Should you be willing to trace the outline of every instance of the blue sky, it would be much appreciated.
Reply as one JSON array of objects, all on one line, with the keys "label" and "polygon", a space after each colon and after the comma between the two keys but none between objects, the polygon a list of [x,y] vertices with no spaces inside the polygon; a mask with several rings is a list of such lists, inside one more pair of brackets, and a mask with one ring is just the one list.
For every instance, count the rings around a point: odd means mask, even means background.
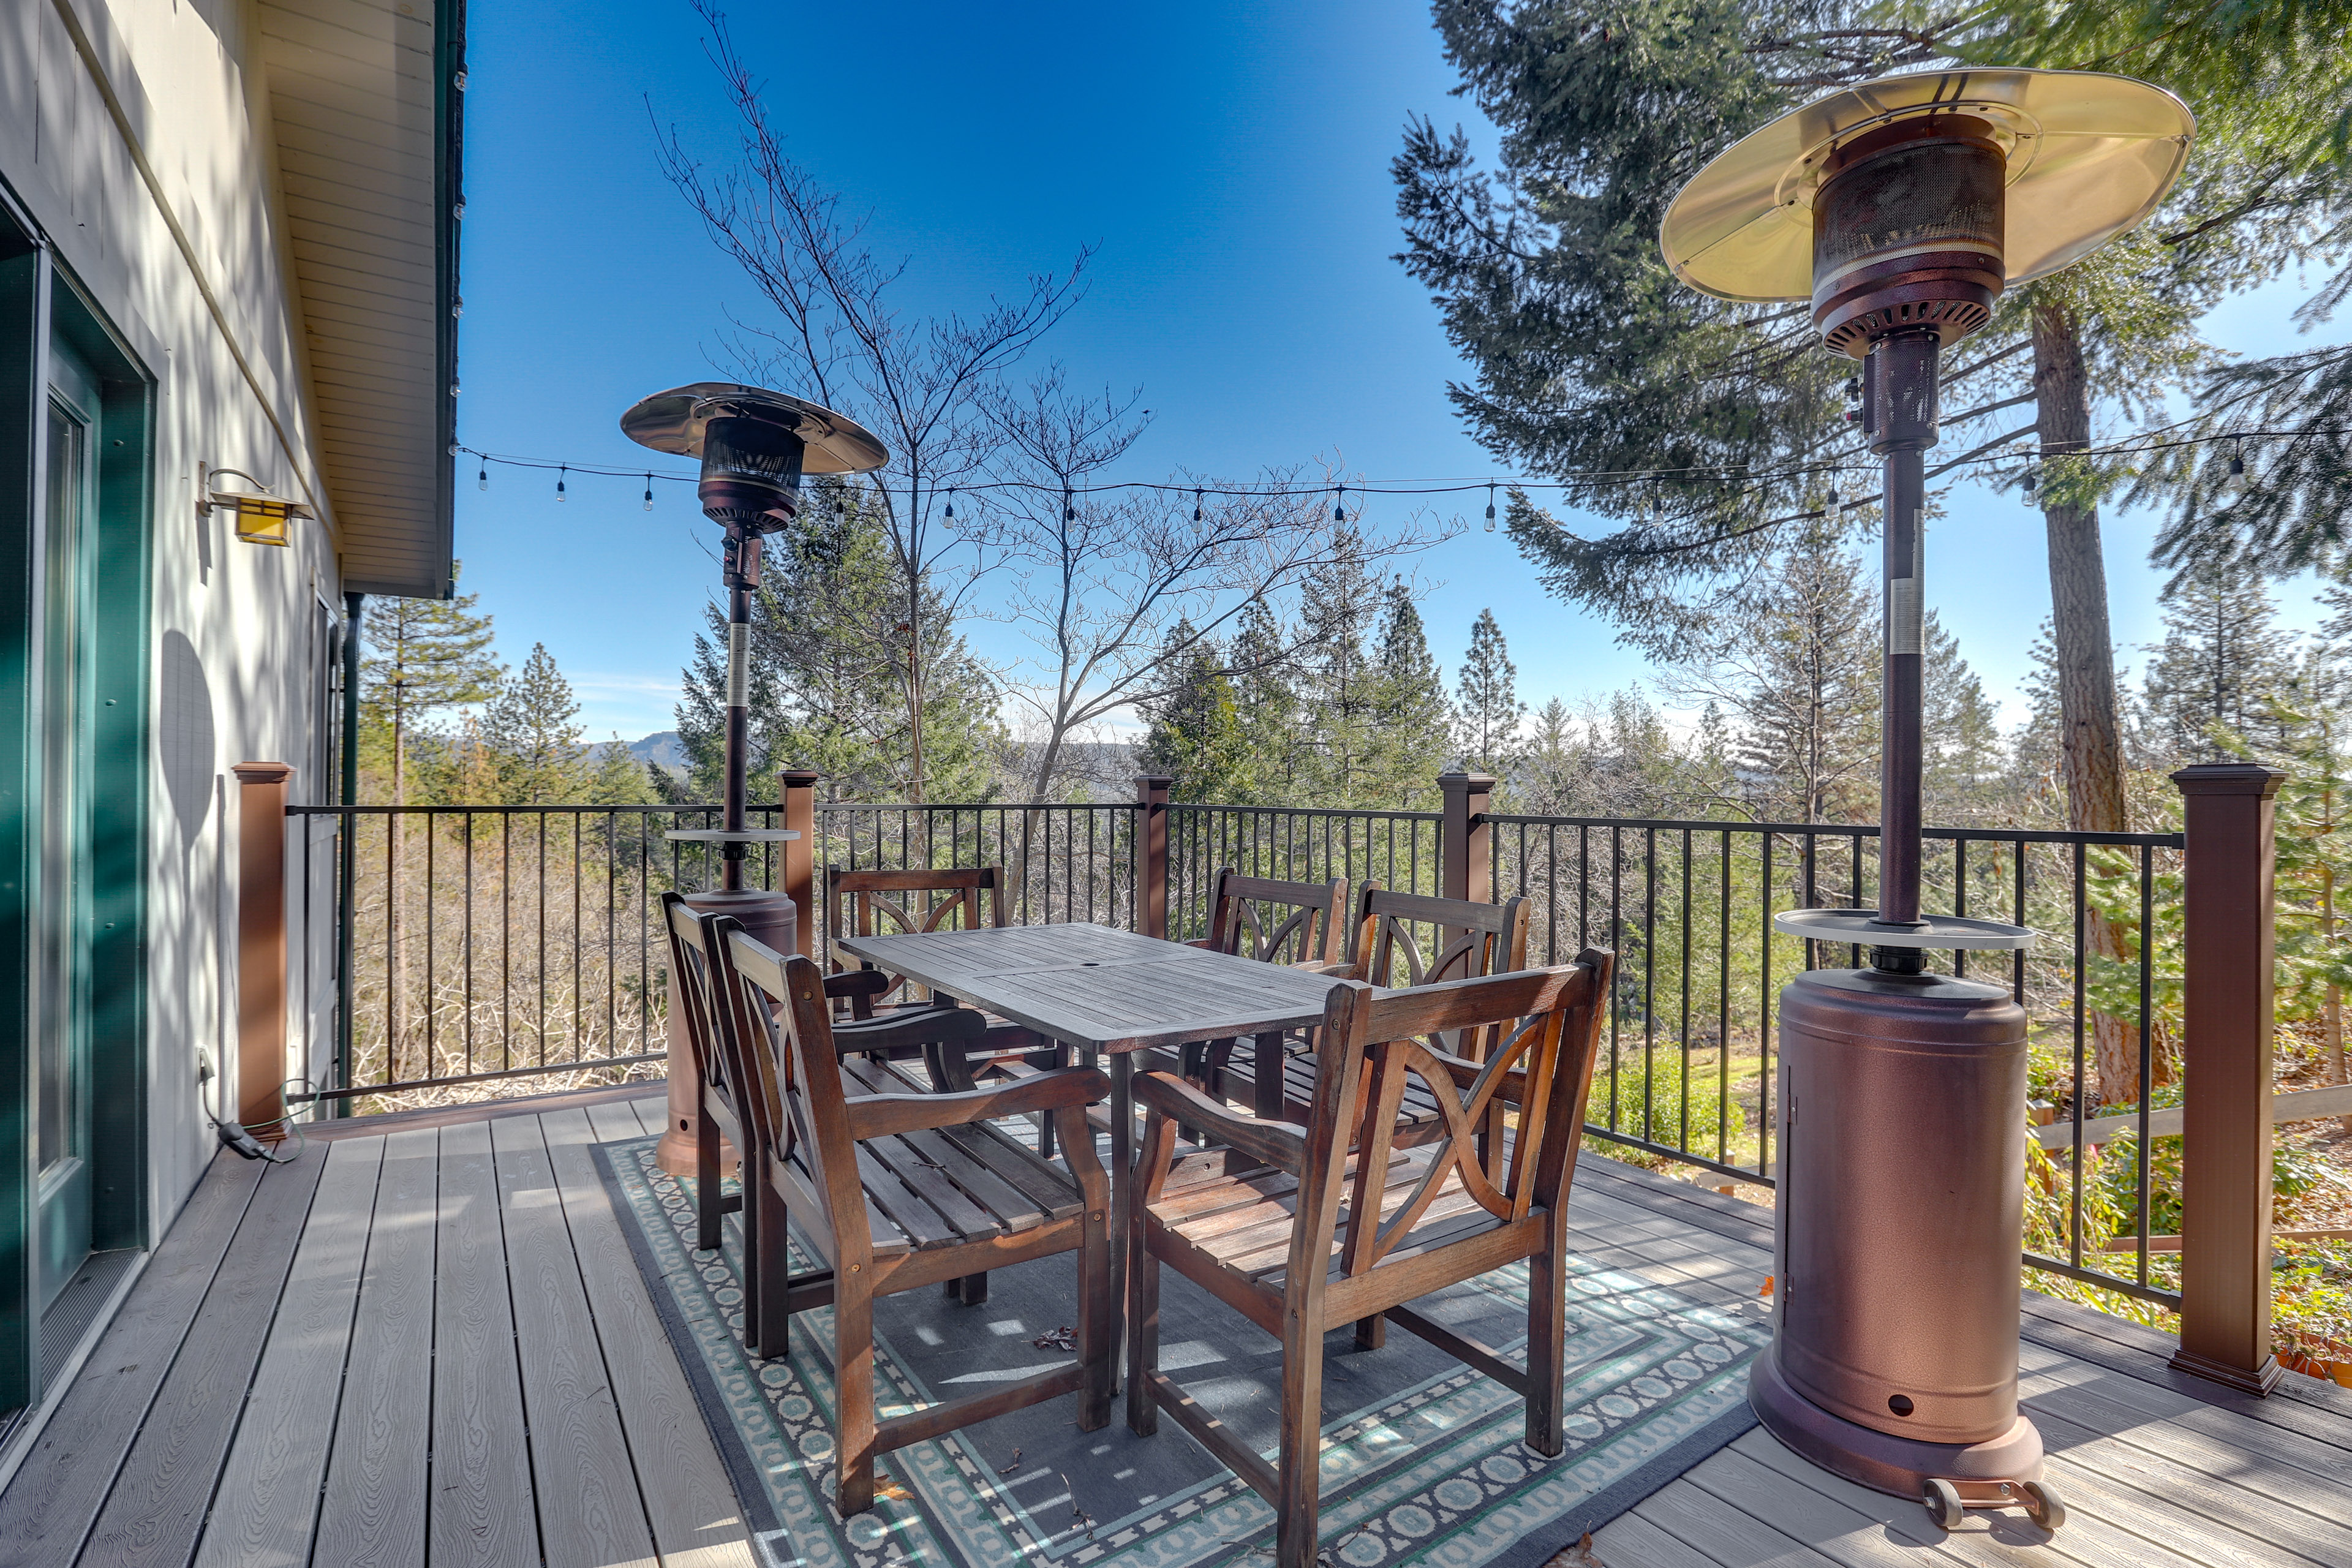
[{"label": "blue sky", "polygon": [[[1095,245],[1090,296],[1045,343],[1080,383],[1141,389],[1156,416],[1126,476],[1151,479],[1176,468],[1234,475],[1324,458],[1375,479],[1495,475],[1496,464],[1458,427],[1444,392],[1460,367],[1426,299],[1390,258],[1400,246],[1388,168],[1407,114],[1467,119],[1423,5],[1384,0],[1241,5],[1213,0],[1183,7],[878,4],[840,8],[741,5],[732,18],[740,49],[763,73],[792,153],[864,212],[877,253],[911,258],[899,304],[910,313],[975,306]],[[685,0],[509,2],[471,7],[459,439],[488,451],[624,466],[646,456],[617,434],[618,413],[647,391],[712,376],[728,313],[757,319],[757,295],[705,237],[657,168],[650,112],[714,163],[731,148],[730,120]],[[543,640],[574,683],[592,739],[671,728],[679,670],[716,582],[714,539],[685,485],[656,485],[656,512],[641,510],[641,481],[573,476],[558,505],[552,475],[492,467],[487,492],[461,462],[457,530],[464,584],[496,617],[501,655],[513,664]],[[1481,607],[1496,611],[1530,701],[1601,694],[1651,675],[1601,624],[1545,595],[1503,537],[1478,531],[1478,496],[1462,498],[1472,529],[1422,560],[1433,648],[1450,673]],[[1996,696],[2012,704],[2047,598],[2041,519],[2007,498],[1961,489],[1929,542],[1930,598]],[[2147,552],[2155,520],[2125,515],[2105,527],[2115,632],[2130,664],[2161,629]],[[2292,279],[2218,310],[2209,335],[2245,353],[2294,346]],[[2310,624],[2307,593],[2283,594],[2290,625]],[[1004,631],[978,626],[982,652],[1009,657]]]}]

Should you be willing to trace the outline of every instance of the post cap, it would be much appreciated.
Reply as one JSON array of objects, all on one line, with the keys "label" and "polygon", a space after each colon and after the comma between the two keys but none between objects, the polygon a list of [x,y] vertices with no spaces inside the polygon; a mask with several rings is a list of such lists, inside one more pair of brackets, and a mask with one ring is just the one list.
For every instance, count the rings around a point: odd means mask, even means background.
[{"label": "post cap", "polygon": [[778,775],[780,784],[784,787],[809,787],[814,785],[823,776],[818,769],[782,769]]},{"label": "post cap", "polygon": [[284,782],[291,777],[296,770],[292,765],[278,762],[253,761],[235,763],[231,770],[242,784],[266,784]]},{"label": "post cap", "polygon": [[1438,775],[1437,782],[1442,788],[1465,788],[1490,792],[1500,781],[1496,775],[1457,770]]},{"label": "post cap", "polygon": [[2169,777],[2184,795],[2250,795],[2264,798],[2272,797],[2288,776],[2284,772],[2251,763],[2233,762],[2192,764],[2172,773]]},{"label": "post cap", "polygon": [[1134,776],[1134,782],[1139,785],[1148,786],[1172,787],[1174,781],[1174,775],[1157,773],[1139,773]]}]

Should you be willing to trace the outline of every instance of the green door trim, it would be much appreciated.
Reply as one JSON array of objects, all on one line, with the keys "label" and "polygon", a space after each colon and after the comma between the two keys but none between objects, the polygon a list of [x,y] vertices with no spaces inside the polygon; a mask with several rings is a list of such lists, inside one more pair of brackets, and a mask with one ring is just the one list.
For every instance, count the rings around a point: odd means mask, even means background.
[{"label": "green door trim", "polygon": [[33,1118],[37,1111],[31,1006],[35,937],[30,901],[38,897],[40,752],[35,725],[33,625],[44,563],[39,551],[51,343],[68,342],[100,376],[105,437],[98,452],[94,539],[94,721],[91,984],[94,1048],[90,1072],[93,1246],[101,1248],[148,1246],[148,989],[145,961],[152,769],[149,713],[154,380],[6,200],[0,200],[0,1413],[37,1402],[40,1346]]}]

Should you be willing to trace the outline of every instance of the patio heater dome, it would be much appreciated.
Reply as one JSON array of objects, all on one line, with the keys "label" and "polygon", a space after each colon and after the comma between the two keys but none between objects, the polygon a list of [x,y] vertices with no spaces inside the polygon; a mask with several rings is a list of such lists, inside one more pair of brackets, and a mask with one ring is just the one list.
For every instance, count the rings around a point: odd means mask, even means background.
[{"label": "patio heater dome", "polygon": [[1862,434],[1882,460],[1885,570],[1879,907],[1779,912],[1775,928],[1818,944],[1868,948],[1868,969],[1808,969],[1780,993],[1774,1344],[1754,1363],[1750,1396],[1764,1426],[1797,1453],[1864,1485],[1919,1497],[1948,1529],[1967,1506],[2023,1506],[2053,1531],[2064,1511],[2042,1479],[2042,1442],[2016,1403],[2022,1208],[2026,1014],[2006,987],[1927,971],[1926,951],[2022,950],[2033,934],[2021,927],[1920,911],[1925,450],[1936,444],[1940,352],[1987,323],[2002,290],[2077,261],[2154,211],[2182,167],[2196,125],[2178,98],[2148,84],[2099,73],[1971,68],[1863,82],[1783,115],[1716,157],[1678,194],[1660,226],[1664,259],[1695,289],[1740,302],[1807,300],[1826,348],[1862,360]]},{"label": "patio heater dome", "polygon": [[768,389],[716,382],[677,387],[643,398],[622,416],[621,428],[630,438],[655,450],[702,458],[702,473],[697,494],[708,517],[752,533],[775,531],[796,516],[801,475],[871,471],[888,461],[887,450],[879,440],[846,416],[803,399]]}]

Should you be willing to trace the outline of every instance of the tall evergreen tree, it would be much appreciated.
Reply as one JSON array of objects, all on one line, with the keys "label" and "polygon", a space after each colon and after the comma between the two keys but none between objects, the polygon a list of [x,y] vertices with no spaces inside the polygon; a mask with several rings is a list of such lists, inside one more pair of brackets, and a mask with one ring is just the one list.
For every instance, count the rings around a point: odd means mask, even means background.
[{"label": "tall evergreen tree", "polygon": [[1260,597],[1244,607],[1226,657],[1237,704],[1244,765],[1236,784],[1236,800],[1266,805],[1292,804],[1299,797],[1301,761],[1307,753],[1299,721],[1301,698],[1297,684],[1297,650],[1286,637],[1271,605]]},{"label": "tall evergreen tree", "polygon": [[577,700],[543,643],[536,643],[520,671],[506,680],[483,713],[479,739],[493,758],[508,803],[521,805],[580,804],[594,773],[587,758]]},{"label": "tall evergreen tree", "polygon": [[1180,677],[1163,695],[1141,705],[1150,727],[1136,761],[1146,771],[1172,777],[1171,798],[1189,802],[1226,803],[1240,799],[1247,760],[1243,725],[1233,683],[1226,674],[1222,651],[1212,639],[1202,638],[1188,621],[1181,621],[1168,633],[1180,662]]},{"label": "tall evergreen tree", "polygon": [[1923,816],[1929,826],[1958,826],[1990,822],[2003,817],[2009,773],[2008,746],[2000,731],[1997,708],[1961,654],[1957,640],[1931,612],[1925,623],[1923,673]]},{"label": "tall evergreen tree", "polygon": [[1733,736],[1732,751],[1755,812],[1781,820],[1867,822],[1876,817],[1880,640],[1877,607],[1855,556],[1812,539],[1792,542],[1765,576],[1667,678],[1666,688],[1678,696],[1719,709]]},{"label": "tall evergreen tree", "polygon": [[444,600],[407,597],[379,598],[363,616],[361,706],[362,752],[371,777],[381,777],[384,801],[394,805],[408,804],[415,745],[437,715],[486,701],[498,689],[501,668],[491,651],[494,640],[492,616],[477,611],[478,595],[468,594]]},{"label": "tall evergreen tree", "polygon": [[615,731],[604,748],[587,784],[587,803],[601,805],[629,805],[656,804],[658,798],[648,768],[631,752]]},{"label": "tall evergreen tree", "polygon": [[[751,606],[748,780],[754,799],[773,799],[779,769],[814,767],[835,799],[915,799],[918,756],[935,799],[979,800],[993,795],[1003,733],[990,679],[952,628],[950,609],[933,589],[921,595],[925,628],[920,638],[909,637],[903,588],[872,491],[827,477],[810,481],[801,515],[792,527],[766,540],[762,581]],[[707,607],[709,633],[697,638],[677,715],[693,795],[718,799],[723,774],[725,664],[723,612],[715,605]],[[911,719],[920,687],[923,743],[916,746]],[[924,666],[919,681],[910,680],[909,657]]]},{"label": "tall evergreen tree", "polygon": [[1506,773],[1519,752],[1519,722],[1527,710],[1516,692],[1516,668],[1491,608],[1483,609],[1474,626],[1465,661],[1460,668],[1457,693],[1459,743],[1465,765],[1493,775]]},{"label": "tall evergreen tree", "polygon": [[2146,677],[2145,700],[2158,744],[2166,755],[2184,759],[2216,759],[2230,749],[2223,734],[2242,736],[2255,745],[2280,744],[2270,705],[2296,672],[2275,625],[2274,610],[2259,576],[2250,565],[2217,561],[2180,574],[2164,590],[2166,638],[2147,650],[2156,656]]},{"label": "tall evergreen tree", "polygon": [[1370,775],[1367,781],[1375,802],[1404,808],[1424,806],[1435,801],[1435,777],[1444,771],[1452,751],[1454,715],[1444,688],[1442,672],[1429,648],[1425,627],[1409,584],[1400,577],[1386,587],[1372,668],[1375,690]]},{"label": "tall evergreen tree", "polygon": [[1381,796],[1379,722],[1381,710],[1370,650],[1383,595],[1361,552],[1343,536],[1333,568],[1305,584],[1298,610],[1299,631],[1293,661],[1303,751],[1297,779],[1299,797],[1335,805],[1366,805]]}]

